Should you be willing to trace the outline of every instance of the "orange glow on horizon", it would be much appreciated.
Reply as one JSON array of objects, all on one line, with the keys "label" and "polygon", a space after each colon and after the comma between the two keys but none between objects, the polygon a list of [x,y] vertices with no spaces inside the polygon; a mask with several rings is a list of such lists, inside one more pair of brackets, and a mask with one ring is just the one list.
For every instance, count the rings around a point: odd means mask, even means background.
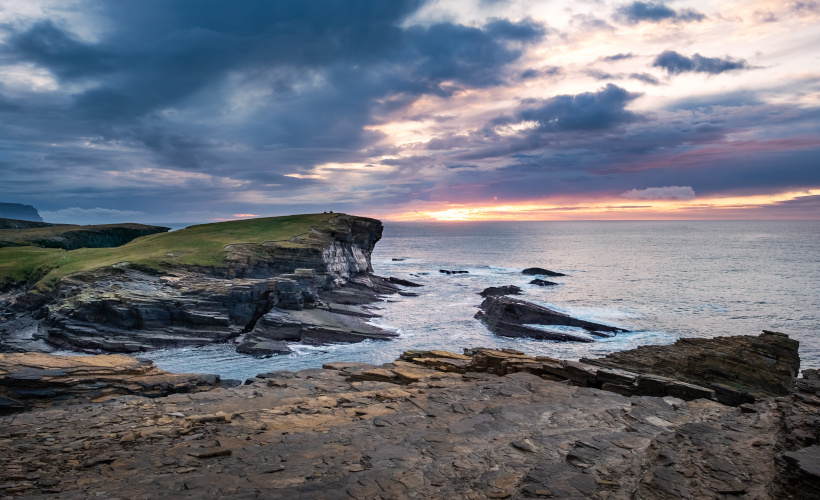
[{"label": "orange glow on horizon", "polygon": [[427,210],[419,210],[384,216],[386,220],[401,221],[430,221],[533,220],[614,220],[633,219],[637,220],[656,219],[704,218],[719,219],[734,210],[760,209],[810,196],[820,196],[820,189],[771,194],[727,197],[698,198],[690,200],[647,200],[619,198],[585,203],[581,201],[565,203],[550,203],[538,202],[502,205],[460,205],[450,204],[434,206]]}]

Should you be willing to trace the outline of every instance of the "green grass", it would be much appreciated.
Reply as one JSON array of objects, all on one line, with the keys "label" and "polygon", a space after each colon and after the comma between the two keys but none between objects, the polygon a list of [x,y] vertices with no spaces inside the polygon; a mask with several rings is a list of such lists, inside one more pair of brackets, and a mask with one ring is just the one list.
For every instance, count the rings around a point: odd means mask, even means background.
[{"label": "green grass", "polygon": [[53,287],[61,279],[69,274],[92,271],[122,262],[127,262],[152,269],[163,270],[178,266],[218,266],[223,264],[227,245],[241,243],[258,243],[287,240],[293,236],[307,232],[313,226],[324,226],[334,214],[309,214],[280,217],[252,219],[199,225],[173,232],[156,234],[138,238],[123,246],[111,248],[84,248],[70,251],[32,247],[10,247],[0,248],[0,283],[6,286],[25,283],[33,286],[35,290],[45,291]]}]

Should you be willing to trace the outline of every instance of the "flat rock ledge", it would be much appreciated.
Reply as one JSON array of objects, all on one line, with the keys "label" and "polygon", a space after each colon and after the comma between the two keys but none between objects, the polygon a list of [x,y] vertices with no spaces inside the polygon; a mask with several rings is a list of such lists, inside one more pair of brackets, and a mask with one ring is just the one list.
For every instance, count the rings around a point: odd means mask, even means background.
[{"label": "flat rock ledge", "polygon": [[209,390],[220,386],[221,382],[219,375],[175,374],[158,369],[151,361],[122,355],[76,356],[58,356],[40,353],[0,354],[0,415],[35,408],[47,407],[62,403],[97,402],[108,400],[121,395],[140,395],[150,397],[166,396],[173,393]]},{"label": "flat rock ledge", "polygon": [[407,352],[397,361],[379,366],[361,363],[328,363],[321,369],[264,373],[239,386],[157,398],[124,396],[98,404],[85,403],[30,411],[0,418],[0,498],[123,499],[172,498],[357,499],[462,498],[729,499],[818,498],[817,450],[819,401],[810,384],[790,394],[733,407],[709,399],[646,395],[639,381],[632,396],[593,387],[613,374],[631,377],[614,369],[530,356],[511,350],[473,349],[463,355],[441,351]]}]

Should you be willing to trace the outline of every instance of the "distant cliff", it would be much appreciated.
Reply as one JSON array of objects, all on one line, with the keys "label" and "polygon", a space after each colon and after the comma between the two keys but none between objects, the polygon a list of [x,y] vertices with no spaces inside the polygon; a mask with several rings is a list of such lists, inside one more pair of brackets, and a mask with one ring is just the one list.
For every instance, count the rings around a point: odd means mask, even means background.
[{"label": "distant cliff", "polygon": [[72,250],[82,248],[104,248],[121,246],[139,237],[169,231],[167,227],[128,223],[118,224],[80,226],[76,225],[61,225],[4,219],[0,219],[0,247],[15,246],[32,246],[44,248],[60,248],[66,250]]},{"label": "distant cliff", "polygon": [[28,221],[42,222],[43,220],[36,208],[30,205],[11,203],[0,203],[0,218],[14,219]]}]

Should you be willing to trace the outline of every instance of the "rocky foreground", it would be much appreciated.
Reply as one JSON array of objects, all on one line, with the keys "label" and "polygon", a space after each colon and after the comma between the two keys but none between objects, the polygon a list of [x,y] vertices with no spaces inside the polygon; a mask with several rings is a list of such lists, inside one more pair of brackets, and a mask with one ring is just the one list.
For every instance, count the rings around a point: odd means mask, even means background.
[{"label": "rocky foreground", "polygon": [[[818,498],[819,375],[811,370],[795,382],[798,343],[771,331],[760,336],[723,338],[717,348],[693,339],[653,353],[654,359],[676,368],[671,376],[610,366],[529,356],[519,352],[475,349],[462,355],[440,351],[405,353],[400,360],[380,366],[357,363],[330,363],[319,369],[261,374],[244,385],[161,397],[123,396],[99,403],[88,402],[88,395],[0,419],[0,498],[392,498],[773,498]],[[730,385],[746,399],[737,406],[720,403],[717,388]],[[740,380],[731,374],[740,364],[746,367]],[[711,368],[699,371],[697,360]],[[13,385],[0,375],[2,386]]]}]

